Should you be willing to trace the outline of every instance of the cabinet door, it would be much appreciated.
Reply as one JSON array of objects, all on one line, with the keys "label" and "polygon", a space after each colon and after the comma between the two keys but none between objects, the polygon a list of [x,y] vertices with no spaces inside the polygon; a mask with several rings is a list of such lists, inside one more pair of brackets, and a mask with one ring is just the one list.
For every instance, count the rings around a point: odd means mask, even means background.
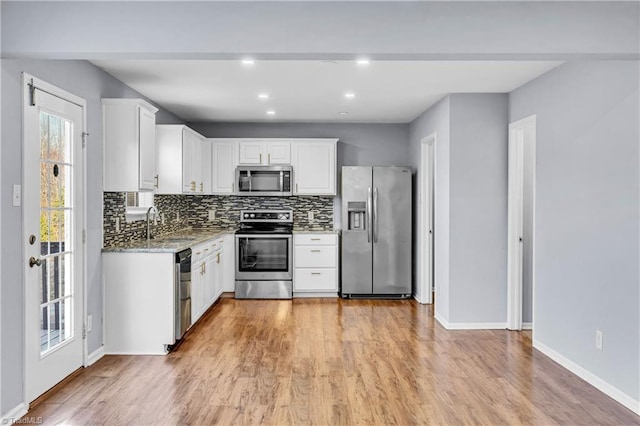
[{"label": "cabinet door", "polygon": [[217,278],[217,271],[216,256],[210,256],[207,260],[205,264],[205,268],[204,279],[205,281],[204,286],[206,289],[205,299],[205,304],[202,311],[206,311],[214,302],[216,298],[217,294],[216,288],[217,284],[216,280]]},{"label": "cabinet door", "polygon": [[182,171],[183,193],[194,193],[196,184],[193,174],[192,166],[194,145],[193,140],[188,131],[183,130],[182,135],[183,138],[182,143]]},{"label": "cabinet door", "polygon": [[238,164],[238,142],[234,141],[213,141],[212,150],[212,170],[211,179],[212,193],[217,194],[230,194],[234,192],[235,188],[235,170]]},{"label": "cabinet door", "polygon": [[293,147],[293,159],[292,163],[295,183],[294,194],[301,195],[336,195],[336,145],[332,142],[294,142]]},{"label": "cabinet door", "polygon": [[156,186],[155,142],[156,144],[155,133],[155,114],[144,108],[138,107],[139,121],[139,186],[141,190],[153,190]]},{"label": "cabinet door", "polygon": [[192,324],[194,324],[200,317],[202,313],[202,308],[203,292],[202,285],[203,281],[202,266],[202,261],[192,262],[191,273],[191,308]]},{"label": "cabinet door", "polygon": [[234,292],[235,290],[235,238],[234,234],[228,234],[224,236],[224,246],[225,254],[223,257],[222,267],[223,271],[223,280],[222,291],[227,292]]},{"label": "cabinet door", "polygon": [[291,164],[291,141],[275,141],[266,143],[267,159],[267,164]]},{"label": "cabinet door", "polygon": [[201,192],[205,194],[212,194],[212,188],[211,186],[212,182],[212,142],[205,140],[200,141],[201,151],[201,157],[200,161],[201,165],[201,178],[203,185],[203,189]]},{"label": "cabinet door", "polygon": [[240,141],[239,144],[240,155],[239,156],[239,164],[263,164],[263,161],[266,162],[266,158],[263,158],[264,144],[260,141]]},{"label": "cabinet door", "polygon": [[215,294],[214,301],[218,299],[224,290],[225,280],[225,270],[224,266],[225,256],[223,250],[219,250],[216,254],[215,261]]}]

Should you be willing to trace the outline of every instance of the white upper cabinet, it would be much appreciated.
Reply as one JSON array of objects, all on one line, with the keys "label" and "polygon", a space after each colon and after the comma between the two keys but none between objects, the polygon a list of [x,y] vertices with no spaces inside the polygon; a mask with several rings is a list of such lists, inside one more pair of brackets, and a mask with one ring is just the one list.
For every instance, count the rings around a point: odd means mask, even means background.
[{"label": "white upper cabinet", "polygon": [[235,170],[238,165],[239,153],[239,143],[237,140],[225,139],[209,139],[211,146],[212,154],[211,169],[211,192],[214,194],[232,194],[235,190]]},{"label": "white upper cabinet", "polygon": [[295,139],[292,145],[292,159],[291,163],[293,167],[294,179],[295,184],[293,190],[294,195],[336,195],[336,149],[338,139]]},{"label": "white upper cabinet", "polygon": [[157,108],[141,99],[102,99],[103,109],[104,152],[103,159],[104,182],[103,191],[127,192],[152,191],[156,184],[156,158],[155,115]]},{"label": "white upper cabinet", "polygon": [[244,139],[239,142],[239,164],[248,165],[266,165],[291,164],[291,142],[287,140]]},{"label": "white upper cabinet", "polygon": [[209,180],[204,176],[210,168],[211,156],[207,156],[208,149],[203,146],[206,139],[185,125],[156,125],[158,186],[155,193],[162,194],[201,194],[206,193],[205,182]]}]

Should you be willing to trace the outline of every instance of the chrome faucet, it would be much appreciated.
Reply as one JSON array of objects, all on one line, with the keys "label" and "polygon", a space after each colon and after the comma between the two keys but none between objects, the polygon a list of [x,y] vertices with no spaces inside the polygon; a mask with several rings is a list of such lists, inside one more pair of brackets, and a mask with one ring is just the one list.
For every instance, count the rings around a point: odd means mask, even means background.
[{"label": "chrome faucet", "polygon": [[146,233],[147,241],[148,241],[154,237],[151,235],[150,224],[150,215],[153,210],[154,215],[158,213],[158,210],[154,207],[156,206],[152,206],[148,208],[146,215],[147,226]]}]

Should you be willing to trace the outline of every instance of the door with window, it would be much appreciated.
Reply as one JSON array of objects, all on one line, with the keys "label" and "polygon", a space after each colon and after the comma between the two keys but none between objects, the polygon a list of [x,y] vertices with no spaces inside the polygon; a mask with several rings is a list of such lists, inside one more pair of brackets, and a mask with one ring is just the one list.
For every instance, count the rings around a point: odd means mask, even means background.
[{"label": "door with window", "polygon": [[23,195],[25,273],[26,349],[26,396],[29,403],[83,365],[84,351],[83,335],[84,301],[83,262],[84,183],[83,158],[84,100],[78,98],[46,83],[25,75],[24,89]]}]

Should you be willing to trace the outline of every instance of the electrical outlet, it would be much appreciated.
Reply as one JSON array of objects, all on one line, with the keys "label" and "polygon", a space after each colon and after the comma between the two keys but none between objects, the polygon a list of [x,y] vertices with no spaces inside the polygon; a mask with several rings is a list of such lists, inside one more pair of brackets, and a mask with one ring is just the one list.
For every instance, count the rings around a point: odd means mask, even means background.
[{"label": "electrical outlet", "polygon": [[596,330],[596,340],[595,344],[596,348],[597,349],[601,351],[603,350],[603,332],[600,330]]},{"label": "electrical outlet", "polygon": [[120,219],[121,218],[117,217],[115,219],[115,230],[116,232],[120,232]]},{"label": "electrical outlet", "polygon": [[215,210],[209,210],[208,213],[208,220],[210,221],[214,221],[216,217],[216,213]]},{"label": "electrical outlet", "polygon": [[87,320],[87,332],[91,332],[92,330],[92,315],[88,315]]},{"label": "electrical outlet", "polygon": [[308,214],[308,220],[311,222],[315,220],[315,218],[314,211],[309,211]]}]

